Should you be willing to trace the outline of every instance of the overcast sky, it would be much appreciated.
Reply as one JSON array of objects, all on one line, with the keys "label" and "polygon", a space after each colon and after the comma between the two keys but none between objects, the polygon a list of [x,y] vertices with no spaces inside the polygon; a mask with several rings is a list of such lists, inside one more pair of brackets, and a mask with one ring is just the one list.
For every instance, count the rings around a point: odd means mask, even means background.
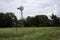
[{"label": "overcast sky", "polygon": [[24,15],[24,17],[31,16],[39,15],[44,14],[48,16],[49,16],[53,13],[60,17],[60,13],[59,15],[60,11],[60,0],[0,0],[0,12],[11,12],[15,13],[15,14],[19,20],[20,16],[20,11],[16,9],[18,8],[16,7],[20,7],[21,5],[24,6],[24,11],[23,9]]}]

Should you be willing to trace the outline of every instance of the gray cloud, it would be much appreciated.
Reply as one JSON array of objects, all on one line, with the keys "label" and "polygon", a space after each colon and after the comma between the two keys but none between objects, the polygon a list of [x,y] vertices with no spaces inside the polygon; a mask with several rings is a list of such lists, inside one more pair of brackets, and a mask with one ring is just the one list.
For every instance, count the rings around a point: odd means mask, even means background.
[{"label": "gray cloud", "polygon": [[0,1],[9,2],[13,1],[15,0],[0,0]]},{"label": "gray cloud", "polygon": [[[60,11],[59,7],[60,9],[60,0],[0,0],[0,12],[14,12],[17,17],[20,18],[20,12],[21,11],[17,10],[17,6],[18,7],[22,5],[24,6],[24,17],[30,16],[34,16],[38,14],[44,14],[50,16],[50,15],[54,10],[55,12],[55,8],[57,12],[56,13],[59,17],[59,11],[60,13],[59,9]],[[58,5],[57,7],[55,6]]]}]

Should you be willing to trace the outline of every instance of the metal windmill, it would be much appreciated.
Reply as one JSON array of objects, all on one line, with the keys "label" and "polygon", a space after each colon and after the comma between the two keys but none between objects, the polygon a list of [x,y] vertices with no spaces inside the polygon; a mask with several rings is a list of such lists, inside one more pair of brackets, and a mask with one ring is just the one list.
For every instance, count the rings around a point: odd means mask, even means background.
[{"label": "metal windmill", "polygon": [[24,27],[23,18],[24,20],[23,16],[23,12],[24,8],[23,6],[18,7],[20,8],[16,8],[19,9],[21,12],[21,19],[22,23],[21,21],[22,27]]}]

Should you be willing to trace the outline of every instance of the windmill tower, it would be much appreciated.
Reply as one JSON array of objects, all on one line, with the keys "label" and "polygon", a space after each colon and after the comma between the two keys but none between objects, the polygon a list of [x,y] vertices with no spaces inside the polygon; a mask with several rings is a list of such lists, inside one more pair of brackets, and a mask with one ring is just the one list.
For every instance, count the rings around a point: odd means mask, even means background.
[{"label": "windmill tower", "polygon": [[24,27],[24,22],[23,21],[24,17],[23,19],[23,13],[24,7],[22,6],[18,7],[20,8],[16,8],[19,9],[21,12],[21,26]]}]

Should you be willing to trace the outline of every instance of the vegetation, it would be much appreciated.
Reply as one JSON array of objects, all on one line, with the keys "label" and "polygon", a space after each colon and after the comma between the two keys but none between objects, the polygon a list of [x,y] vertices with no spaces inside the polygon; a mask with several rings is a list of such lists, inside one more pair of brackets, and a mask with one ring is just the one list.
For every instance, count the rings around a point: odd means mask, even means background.
[{"label": "vegetation", "polygon": [[57,16],[53,14],[50,16],[52,18],[50,19],[45,15],[36,15],[35,17],[31,17],[29,16],[25,19],[22,20],[22,19],[17,20],[17,17],[13,14],[15,13],[10,13],[12,12],[8,13],[0,13],[0,27],[4,28],[7,27],[22,27],[22,23],[22,21],[24,25],[23,26],[26,27],[52,27],[50,26],[54,27],[58,27],[56,26],[60,27],[60,17],[57,17]]},{"label": "vegetation", "polygon": [[0,28],[0,40],[60,40],[60,28],[56,28],[56,27],[53,28],[49,27],[51,28],[45,27],[37,27],[39,28],[35,27],[29,27],[31,28],[24,27],[26,28],[17,28],[17,30],[16,32],[16,28]]},{"label": "vegetation", "polygon": [[12,13],[11,12],[9,13],[0,13],[0,27],[4,28],[5,27],[12,27],[16,26],[16,22],[17,20],[16,16]]},{"label": "vegetation", "polygon": [[[12,12],[8,13],[0,13],[0,28],[1,26],[0,31],[0,40],[60,40],[60,27],[59,29],[60,25],[60,18],[53,14],[51,15],[51,19],[47,19],[49,18],[45,15],[36,15],[35,17],[31,17],[29,16],[25,19],[22,20],[22,19],[17,20],[17,17],[13,14],[15,13],[10,13]],[[22,22],[23,20],[24,27],[22,27]],[[6,29],[6,27],[7,27],[7,28]],[[11,28],[12,27],[14,28]],[[17,27],[17,28],[16,29],[16,27]],[[19,27],[21,28],[18,28]],[[27,28],[28,27],[30,28]],[[49,27],[50,27],[50,28],[49,29]],[[54,28],[53,29],[53,27],[54,27]]]}]

